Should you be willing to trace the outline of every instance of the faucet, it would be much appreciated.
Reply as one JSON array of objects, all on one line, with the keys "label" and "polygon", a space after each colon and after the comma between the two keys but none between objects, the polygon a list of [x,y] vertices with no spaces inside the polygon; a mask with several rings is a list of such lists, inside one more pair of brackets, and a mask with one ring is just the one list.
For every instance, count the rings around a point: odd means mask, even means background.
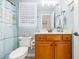
[{"label": "faucet", "polygon": [[60,26],[58,26],[57,29],[58,32],[63,32],[63,28]]}]

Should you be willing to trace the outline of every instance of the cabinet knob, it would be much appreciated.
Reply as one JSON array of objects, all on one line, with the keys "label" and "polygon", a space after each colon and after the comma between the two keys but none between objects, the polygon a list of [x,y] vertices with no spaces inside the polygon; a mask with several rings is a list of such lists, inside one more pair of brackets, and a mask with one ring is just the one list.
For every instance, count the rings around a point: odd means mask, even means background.
[{"label": "cabinet knob", "polygon": [[37,48],[37,46],[34,47]]},{"label": "cabinet knob", "polygon": [[67,36],[66,39],[69,39]]},{"label": "cabinet knob", "polygon": [[55,46],[57,46],[56,43]]},{"label": "cabinet knob", "polygon": [[50,46],[53,46],[51,43]]},{"label": "cabinet knob", "polygon": [[41,37],[38,38],[41,39]]}]

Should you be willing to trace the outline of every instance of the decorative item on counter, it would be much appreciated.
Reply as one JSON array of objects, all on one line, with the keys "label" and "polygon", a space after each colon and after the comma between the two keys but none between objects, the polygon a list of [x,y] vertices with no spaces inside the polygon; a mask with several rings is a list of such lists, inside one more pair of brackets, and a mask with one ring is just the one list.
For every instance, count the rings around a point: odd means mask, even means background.
[{"label": "decorative item on counter", "polygon": [[63,29],[61,27],[57,27],[57,32],[63,32]]},{"label": "decorative item on counter", "polygon": [[48,32],[52,32],[52,29],[50,28],[49,27]]}]

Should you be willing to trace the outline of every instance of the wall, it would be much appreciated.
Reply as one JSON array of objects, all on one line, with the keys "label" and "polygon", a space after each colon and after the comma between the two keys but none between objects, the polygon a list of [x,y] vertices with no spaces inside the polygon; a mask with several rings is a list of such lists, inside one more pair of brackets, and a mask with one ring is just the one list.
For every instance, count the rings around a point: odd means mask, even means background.
[{"label": "wall", "polygon": [[79,21],[79,0],[74,0],[74,33],[75,31],[79,32],[79,27],[78,29]]},{"label": "wall", "polygon": [[11,5],[12,4],[5,0],[0,0],[0,59],[8,59],[8,55],[16,48],[17,48],[17,32],[16,19],[16,10],[15,6]]},{"label": "wall", "polygon": [[[74,32],[78,32],[79,34],[79,0],[74,0],[74,28],[73,26]],[[76,35],[73,39],[73,51],[74,55],[73,53],[73,59],[79,59],[79,37],[76,37]]]},{"label": "wall", "polygon": [[21,37],[26,36],[24,37],[29,36],[33,36],[34,32],[36,31],[37,23],[37,7],[36,3],[32,3],[22,2],[24,3],[20,2],[19,3],[19,36]]},{"label": "wall", "polygon": [[65,14],[64,14],[66,17],[66,27],[70,29],[72,30],[70,31],[73,31],[73,27],[74,17],[74,8],[73,10],[74,4],[73,3],[71,4],[70,5],[71,1],[74,1],[72,0],[60,0],[61,9],[62,11],[65,10]]}]

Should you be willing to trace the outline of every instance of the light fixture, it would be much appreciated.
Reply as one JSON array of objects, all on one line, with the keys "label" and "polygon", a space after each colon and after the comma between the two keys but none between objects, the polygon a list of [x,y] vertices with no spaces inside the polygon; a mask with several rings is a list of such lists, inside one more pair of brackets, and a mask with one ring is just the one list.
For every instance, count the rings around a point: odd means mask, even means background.
[{"label": "light fixture", "polygon": [[43,6],[54,6],[59,3],[55,0],[43,0],[39,2],[41,3],[40,4]]}]

